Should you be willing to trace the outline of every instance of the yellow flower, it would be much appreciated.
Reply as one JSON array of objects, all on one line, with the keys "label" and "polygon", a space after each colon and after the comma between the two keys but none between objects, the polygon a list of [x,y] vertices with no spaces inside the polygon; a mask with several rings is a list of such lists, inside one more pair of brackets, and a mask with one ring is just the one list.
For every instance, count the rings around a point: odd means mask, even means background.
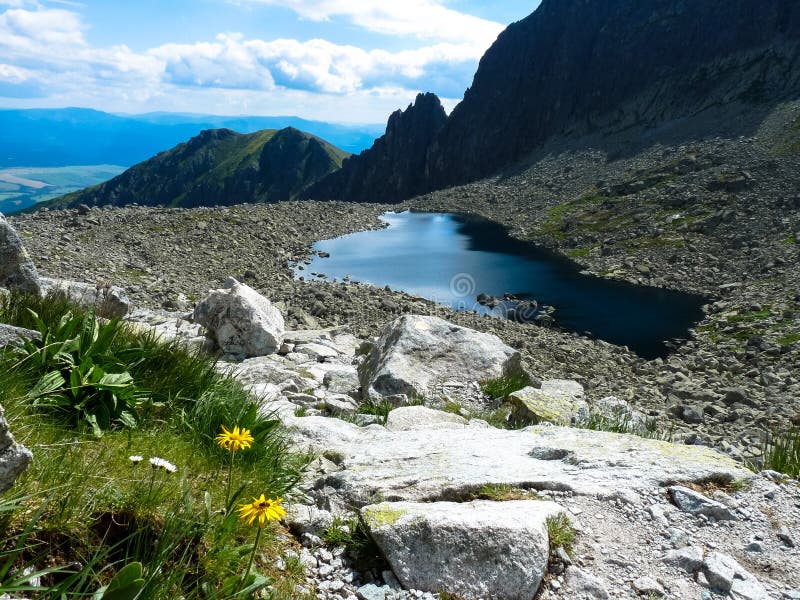
[{"label": "yellow flower", "polygon": [[241,449],[246,449],[250,447],[254,439],[249,430],[244,428],[239,428],[238,426],[234,426],[231,432],[223,425],[221,426],[222,432],[215,438],[215,442],[222,448],[235,452]]},{"label": "yellow flower", "polygon": [[263,493],[259,498],[253,498],[253,503],[242,505],[238,510],[240,519],[248,525],[252,525],[257,518],[259,528],[263,528],[266,521],[279,521],[287,513],[281,505],[282,498],[270,499],[266,499]]}]

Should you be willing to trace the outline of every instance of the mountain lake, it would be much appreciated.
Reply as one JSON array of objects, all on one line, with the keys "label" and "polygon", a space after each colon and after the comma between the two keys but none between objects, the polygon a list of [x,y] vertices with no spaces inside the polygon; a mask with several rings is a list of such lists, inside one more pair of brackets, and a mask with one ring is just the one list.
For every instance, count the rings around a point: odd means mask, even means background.
[{"label": "mountain lake", "polygon": [[386,214],[381,217],[387,228],[356,233],[315,243],[313,247],[318,253],[304,270],[296,270],[296,276],[332,281],[345,279],[403,291],[460,310],[473,310],[479,313],[522,321],[549,321],[551,306],[555,326],[567,331],[576,332],[629,348],[645,359],[667,356],[671,341],[688,337],[689,329],[703,318],[702,307],[708,300],[701,296],[611,280],[581,273],[575,263],[533,244],[511,238],[504,226],[477,218],[441,213],[404,212]]}]

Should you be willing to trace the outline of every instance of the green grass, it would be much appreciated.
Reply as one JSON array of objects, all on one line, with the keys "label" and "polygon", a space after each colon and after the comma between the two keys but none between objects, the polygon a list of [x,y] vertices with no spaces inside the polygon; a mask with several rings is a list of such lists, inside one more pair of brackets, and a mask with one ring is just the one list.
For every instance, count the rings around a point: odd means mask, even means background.
[{"label": "green grass", "polygon": [[590,412],[588,420],[582,422],[577,425],[578,428],[596,431],[601,431],[624,434],[630,434],[645,438],[671,442],[674,436],[672,429],[665,429],[658,426],[657,422],[653,419],[647,420],[643,425],[638,425],[632,422],[630,416],[621,414],[619,415],[607,416],[594,412]]},{"label": "green grass", "polygon": [[581,258],[589,256],[591,253],[591,249],[587,248],[574,248],[576,249],[571,249],[566,252],[567,256],[574,258]]},{"label": "green grass", "polygon": [[[136,383],[151,395],[150,409],[142,412],[136,428],[113,426],[99,439],[88,430],[48,416],[31,403],[30,392],[39,375],[17,352],[0,352],[0,400],[15,437],[34,453],[34,462],[0,502],[0,589],[14,590],[19,583],[20,569],[54,567],[64,572],[45,575],[37,598],[88,597],[127,564],[136,561],[143,563],[145,586],[139,599],[184,598],[251,598],[255,590],[235,592],[248,561],[254,531],[238,521],[235,511],[225,515],[225,488],[231,455],[213,443],[221,424],[251,428],[257,440],[251,449],[237,454],[233,463],[234,505],[260,495],[289,497],[310,457],[289,452],[284,431],[276,421],[259,414],[258,402],[236,381],[215,371],[213,359],[175,342],[161,342],[150,334],[123,326],[110,351],[127,366]],[[276,580],[271,599],[294,598],[294,585],[304,581],[301,570],[276,571],[275,560],[290,543],[279,526],[265,528],[254,569]],[[55,322],[66,307],[63,298],[49,297],[43,300],[16,295],[1,304],[0,319],[25,324],[27,305],[36,309],[49,321]],[[151,467],[148,458],[162,458],[177,466],[174,473]],[[263,587],[268,581],[262,577],[250,587]],[[140,455],[145,460],[134,464],[129,456]]]},{"label": "green grass", "polygon": [[549,538],[549,546],[551,553],[560,547],[564,548],[568,555],[572,555],[573,546],[576,536],[576,532],[568,517],[560,512],[558,515],[547,517],[546,522],[546,526]]},{"label": "green grass", "polygon": [[385,401],[376,402],[372,401],[368,401],[359,406],[356,412],[362,414],[373,415],[377,417],[379,424],[385,425],[389,414],[395,407],[391,402]]},{"label": "green grass", "polygon": [[331,547],[344,547],[354,562],[357,570],[361,572],[374,571],[381,571],[389,568],[379,548],[369,533],[368,528],[362,519],[358,515],[349,519],[335,518],[333,522],[323,533],[321,537],[326,544]]},{"label": "green grass", "polygon": [[779,345],[788,346],[798,342],[800,342],[800,333],[791,333],[793,334],[788,334],[781,337],[776,340]]},{"label": "green grass", "polygon": [[516,374],[480,382],[481,391],[486,395],[493,398],[505,398],[512,393],[530,385],[531,383],[530,379],[527,375],[521,374]]},{"label": "green grass", "polygon": [[472,491],[461,501],[479,500],[500,501],[524,500],[537,499],[538,497],[535,490],[529,490],[518,488],[508,484],[485,484]]},{"label": "green grass", "polygon": [[770,440],[765,443],[763,454],[763,468],[773,470],[784,474],[795,479],[800,479],[800,429],[792,429],[790,431],[772,436]]}]

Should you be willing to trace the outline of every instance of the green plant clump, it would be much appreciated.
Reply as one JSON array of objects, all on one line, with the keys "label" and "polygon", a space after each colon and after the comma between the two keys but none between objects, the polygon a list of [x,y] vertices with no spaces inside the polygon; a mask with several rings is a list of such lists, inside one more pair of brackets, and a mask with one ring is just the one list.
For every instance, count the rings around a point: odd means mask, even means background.
[{"label": "green plant clump", "polygon": [[87,423],[97,437],[114,424],[136,427],[136,406],[145,400],[147,394],[137,387],[125,366],[111,351],[114,341],[123,326],[115,319],[101,324],[92,310],[82,315],[64,314],[56,328],[51,328],[32,311],[30,312],[42,339],[31,338],[24,341],[18,365],[31,370],[40,377],[28,395],[33,405],[51,409],[74,426],[82,422]]},{"label": "green plant clump", "polygon": [[363,572],[374,570],[380,571],[389,568],[379,548],[371,536],[365,523],[358,517],[344,519],[336,517],[329,527],[323,532],[322,537],[326,544],[332,547],[344,547],[349,555],[355,562],[356,568]]},{"label": "green plant clump", "polygon": [[776,435],[766,442],[763,453],[763,457],[764,461],[763,465],[764,469],[774,470],[795,479],[800,478],[800,429],[795,428],[784,433]]},{"label": "green plant clump", "polygon": [[[254,544],[252,530],[238,518],[236,510],[225,510],[225,479],[232,462],[230,453],[213,442],[222,425],[236,425],[252,432],[253,446],[237,453],[233,471],[233,508],[262,495],[289,500],[310,456],[289,452],[286,434],[277,421],[259,412],[259,402],[238,381],[215,370],[215,359],[175,341],[162,341],[154,334],[117,321],[106,321],[54,294],[44,298],[13,294],[0,300],[0,319],[40,331],[42,339],[0,351],[0,401],[14,436],[35,455],[32,464],[0,501],[0,592],[40,599],[78,598],[155,600],[177,598],[213,600],[253,598],[270,586],[269,597],[275,600],[299,599],[294,586],[305,582],[301,569],[278,571],[274,562],[287,548],[287,536],[274,522],[263,529],[252,571],[247,567]],[[40,578],[40,586],[32,588],[31,577]]]},{"label": "green plant clump", "polygon": [[576,531],[570,522],[568,517],[560,512],[558,515],[547,517],[546,522],[546,526],[549,538],[549,547],[552,553],[560,547],[563,547],[567,554],[571,555],[576,535]]},{"label": "green plant clump", "polygon": [[531,379],[526,374],[515,374],[481,382],[480,385],[482,392],[486,395],[493,398],[505,398],[510,394],[531,385]]}]

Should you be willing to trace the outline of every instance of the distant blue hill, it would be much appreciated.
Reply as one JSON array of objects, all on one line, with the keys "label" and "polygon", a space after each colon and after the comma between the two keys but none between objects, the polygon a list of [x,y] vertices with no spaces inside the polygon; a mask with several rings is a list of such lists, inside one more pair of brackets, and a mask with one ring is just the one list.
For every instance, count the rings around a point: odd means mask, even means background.
[{"label": "distant blue hill", "polygon": [[348,152],[357,153],[371,146],[374,140],[383,133],[384,125],[347,125],[307,120],[296,117],[234,117],[172,113],[151,113],[140,115],[118,115],[82,108],[58,109],[0,109],[0,168],[21,166],[54,167],[73,165],[115,164],[125,166],[134,165],[195,136],[203,129],[229,128],[240,133],[250,133],[265,129],[281,129],[290,126],[317,136]]}]

